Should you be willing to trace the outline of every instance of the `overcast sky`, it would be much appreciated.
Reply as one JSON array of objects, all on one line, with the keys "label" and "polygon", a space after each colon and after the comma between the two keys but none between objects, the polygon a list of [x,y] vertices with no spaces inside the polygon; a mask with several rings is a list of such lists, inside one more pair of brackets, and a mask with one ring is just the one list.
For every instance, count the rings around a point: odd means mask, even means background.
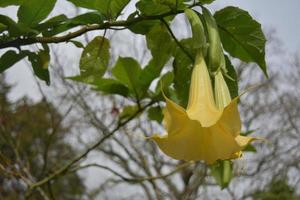
[{"label": "overcast sky", "polygon": [[[228,5],[237,6],[247,11],[256,19],[262,24],[264,31],[275,27],[277,34],[278,38],[282,41],[283,46],[286,51],[290,53],[294,53],[300,49],[300,0],[284,0],[286,1],[278,0],[217,0],[209,7],[214,10],[220,9]],[[30,70],[26,67],[24,67],[24,63],[22,64],[20,63],[15,66],[7,71],[7,78],[10,83],[14,83],[16,86],[9,98],[16,99],[24,95],[28,95],[32,97],[37,100],[40,98],[37,94],[37,88],[34,81],[32,80],[32,76]],[[15,17],[15,10],[12,6],[8,8],[0,9],[0,14],[6,14]],[[56,7],[62,8],[65,6],[57,6]],[[0,54],[5,52],[0,50]],[[62,4],[62,0],[58,1]]]},{"label": "overcast sky", "polygon": [[212,7],[216,7],[220,8],[229,5],[237,6],[241,8],[246,10],[262,24],[263,28],[276,28],[276,30],[285,47],[292,51],[300,50],[300,0],[246,0],[216,0]]}]

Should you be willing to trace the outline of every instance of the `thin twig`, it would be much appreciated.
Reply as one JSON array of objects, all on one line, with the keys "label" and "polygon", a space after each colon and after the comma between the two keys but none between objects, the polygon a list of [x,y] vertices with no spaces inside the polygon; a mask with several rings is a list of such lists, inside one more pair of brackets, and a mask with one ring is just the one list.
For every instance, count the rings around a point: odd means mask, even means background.
[{"label": "thin twig", "polygon": [[72,169],[70,172],[72,172],[80,170],[91,167],[97,167],[108,171],[117,176],[123,180],[127,182],[134,183],[140,183],[146,181],[161,179],[163,179],[176,173],[189,166],[195,162],[190,161],[192,162],[186,162],[180,165],[176,168],[170,172],[163,175],[146,177],[142,177],[130,178],[124,176],[118,172],[115,171],[110,168],[110,167],[94,163],[93,164],[89,164]]},{"label": "thin twig", "polygon": [[155,103],[156,102],[151,101],[142,108],[140,109],[129,118],[123,122],[119,123],[117,127],[113,129],[110,133],[108,133],[105,135],[97,142],[86,150],[81,154],[69,162],[69,163],[57,170],[53,173],[41,180],[31,185],[29,190],[32,190],[43,185],[57,177],[62,174],[68,171],[73,165],[86,156],[93,150],[104,142],[109,138],[123,126],[125,125],[133,119],[140,113],[145,109]]}]

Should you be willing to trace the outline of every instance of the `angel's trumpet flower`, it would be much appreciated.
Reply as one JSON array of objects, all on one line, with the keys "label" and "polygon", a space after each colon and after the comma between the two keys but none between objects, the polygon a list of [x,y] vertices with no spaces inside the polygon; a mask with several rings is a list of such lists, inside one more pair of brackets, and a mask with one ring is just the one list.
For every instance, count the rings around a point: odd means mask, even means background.
[{"label": "angel's trumpet flower", "polygon": [[164,125],[167,132],[164,136],[155,134],[151,137],[158,145],[163,152],[174,159],[190,161],[191,160],[203,160],[210,165],[217,160],[224,160],[238,157],[242,149],[255,138],[240,136],[241,123],[237,105],[238,98],[231,100],[228,88],[225,82],[221,72],[218,72],[215,78],[215,89],[216,103],[215,103],[213,91],[211,84],[210,78],[205,61],[200,52],[196,57],[190,85],[189,98],[187,109],[183,108],[165,96],[166,102],[166,107],[163,112],[164,114]]}]

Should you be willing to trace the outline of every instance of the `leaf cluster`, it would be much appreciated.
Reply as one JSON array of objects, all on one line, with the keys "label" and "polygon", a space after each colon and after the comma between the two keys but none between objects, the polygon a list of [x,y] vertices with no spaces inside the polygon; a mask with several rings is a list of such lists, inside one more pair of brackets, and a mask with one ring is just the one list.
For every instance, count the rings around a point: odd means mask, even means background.
[{"label": "leaf cluster", "polygon": [[[124,20],[122,19],[125,7],[130,4],[131,0],[67,0],[78,8],[85,8],[86,12],[70,18],[63,14],[48,18],[55,6],[57,0],[1,0],[0,7],[4,7],[13,5],[18,6],[17,22],[5,15],[0,15],[0,48],[16,47],[7,51],[0,57],[0,72],[4,71],[23,59],[28,59],[31,63],[36,76],[50,85],[49,65],[51,61],[49,43],[56,43],[71,42],[78,48],[83,48],[79,64],[80,75],[67,78],[89,85],[95,90],[104,94],[119,95],[132,101],[135,105],[124,109],[123,118],[133,113],[147,101],[158,102],[148,109],[148,116],[150,120],[154,120],[160,123],[162,119],[162,111],[160,103],[163,99],[161,91],[181,105],[186,106],[187,102],[191,72],[196,51],[202,50],[206,56],[211,74],[222,65],[232,98],[238,95],[238,87],[236,71],[228,58],[233,57],[245,62],[253,62],[257,64],[267,77],[267,71],[265,59],[265,48],[266,40],[260,25],[248,12],[236,7],[227,7],[220,10],[211,15],[209,11],[205,6],[214,0],[139,0],[135,5],[135,10]],[[105,36],[97,36],[86,45],[74,39],[90,31],[97,30],[118,29],[116,28],[127,29],[133,34],[143,35],[147,43],[147,47],[151,54],[151,58],[147,64],[143,66],[133,57],[118,57],[117,61],[111,67],[110,42]],[[177,39],[171,26],[176,16],[183,16],[188,19],[193,37]],[[227,186],[231,177],[231,163],[225,162],[212,167],[212,173],[216,178],[218,183],[223,187]],[[218,56],[224,57],[223,62],[213,62],[214,57],[208,49],[214,49],[219,52]],[[41,44],[38,51],[24,49],[24,45]],[[171,68],[165,73],[161,72],[171,63]],[[215,46],[216,37],[220,41],[221,45]],[[155,89],[150,86],[158,79]],[[196,6],[201,12],[195,11]],[[70,33],[71,29],[77,30]]]}]

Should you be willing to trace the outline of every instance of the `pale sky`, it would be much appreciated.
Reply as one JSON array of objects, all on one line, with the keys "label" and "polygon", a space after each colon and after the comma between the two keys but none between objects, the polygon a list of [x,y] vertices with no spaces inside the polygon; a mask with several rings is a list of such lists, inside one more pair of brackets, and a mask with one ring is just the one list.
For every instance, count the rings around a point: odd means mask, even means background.
[{"label": "pale sky", "polygon": [[251,15],[261,23],[264,29],[269,28],[275,28],[278,34],[278,36],[282,41],[286,48],[292,51],[299,51],[300,49],[300,0],[246,0],[216,0],[212,7],[216,7],[221,8],[227,5],[231,5],[236,6],[248,11]]},{"label": "pale sky", "polygon": [[[278,38],[282,41],[283,47],[287,53],[294,53],[300,50],[300,0],[284,0],[286,1],[278,0],[217,0],[209,7],[213,10],[217,10],[229,5],[236,6],[248,11],[253,17],[261,23],[264,30],[268,30],[272,28],[276,29]],[[38,94],[37,87],[34,81],[33,81],[31,73],[28,67],[25,67],[20,61],[20,63],[8,70],[7,71],[7,77],[8,81],[16,86],[10,96],[11,99],[18,99],[24,95],[28,95],[36,100],[40,98]],[[17,10],[10,6],[9,8],[0,9],[0,14],[6,14],[15,18],[15,11]],[[63,3],[63,6],[57,5],[56,7],[60,10],[65,7],[63,0],[59,0],[59,3]],[[0,55],[5,51],[0,50]]]}]

